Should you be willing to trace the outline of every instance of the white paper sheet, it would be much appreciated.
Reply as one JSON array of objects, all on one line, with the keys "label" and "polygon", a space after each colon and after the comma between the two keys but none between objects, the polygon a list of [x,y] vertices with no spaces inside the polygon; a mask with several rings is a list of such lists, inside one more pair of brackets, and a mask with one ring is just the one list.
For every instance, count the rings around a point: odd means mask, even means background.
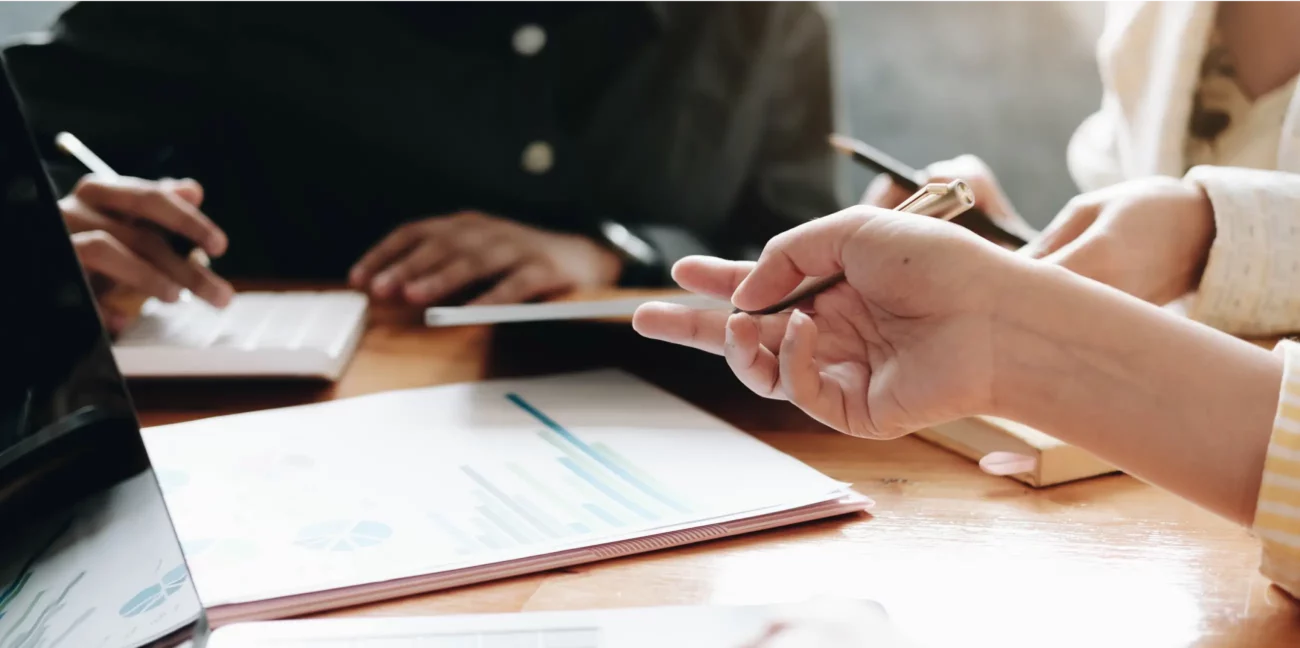
[{"label": "white paper sheet", "polygon": [[200,607],[192,586],[152,475],[147,470],[68,512],[50,519],[44,534],[30,538],[28,545],[11,549],[21,555],[7,556],[0,563],[21,566],[14,574],[0,574],[0,648],[114,648],[139,646],[189,624],[198,617]]},{"label": "white paper sheet", "polygon": [[614,370],[533,379],[483,382],[397,392],[149,429],[144,434],[202,599],[207,606],[253,601],[425,574],[652,534],[664,529],[741,516],[747,512],[818,502],[843,491],[845,486],[635,377]]}]

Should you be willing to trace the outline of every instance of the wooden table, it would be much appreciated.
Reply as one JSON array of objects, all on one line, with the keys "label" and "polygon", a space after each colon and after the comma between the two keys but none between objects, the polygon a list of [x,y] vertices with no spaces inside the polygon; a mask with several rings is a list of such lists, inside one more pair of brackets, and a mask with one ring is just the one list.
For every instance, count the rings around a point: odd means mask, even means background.
[{"label": "wooden table", "polygon": [[1300,608],[1258,574],[1259,547],[1246,531],[1127,476],[1112,476],[1036,491],[1008,479],[985,475],[971,462],[914,438],[877,443],[843,436],[812,422],[790,406],[754,397],[738,385],[719,358],[638,338],[625,323],[565,322],[430,330],[421,326],[418,311],[376,306],[358,356],[338,384],[178,382],[131,384],[145,426],[406,388],[498,377],[521,376],[614,365],[654,382],[877,500],[873,514],[848,517],[343,611],[335,615],[401,615],[593,608],[677,604],[745,604],[796,601],[824,594],[880,601],[910,635],[926,646],[1300,646]]}]

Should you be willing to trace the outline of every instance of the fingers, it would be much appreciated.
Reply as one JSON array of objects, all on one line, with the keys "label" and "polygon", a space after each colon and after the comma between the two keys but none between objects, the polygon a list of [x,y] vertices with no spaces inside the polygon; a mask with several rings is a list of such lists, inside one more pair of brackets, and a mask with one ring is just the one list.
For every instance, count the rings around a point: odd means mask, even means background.
[{"label": "fingers", "polygon": [[364,254],[349,272],[349,282],[354,288],[363,289],[374,283],[377,274],[421,242],[422,233],[416,224],[407,224],[397,228]]},{"label": "fingers", "polygon": [[123,238],[124,242],[154,267],[201,299],[219,308],[225,308],[234,296],[234,287],[199,261],[191,257],[182,258],[160,237],[153,233],[130,228]]},{"label": "fingers", "polygon": [[[634,314],[632,322],[634,330],[644,337],[689,347],[717,355],[724,355],[727,323],[732,314],[728,311],[695,309],[678,304],[652,302],[642,305]],[[786,312],[756,318],[759,322],[761,343],[769,348],[779,347],[789,316]]]},{"label": "fingers", "polygon": [[409,251],[376,274],[370,285],[371,291],[380,298],[390,298],[404,287],[408,282],[428,272],[457,253],[444,242],[434,239],[425,239]]},{"label": "fingers", "polygon": [[168,302],[174,302],[181,297],[181,286],[140,258],[118,239],[101,230],[72,234],[72,240],[79,259],[87,272],[102,275],[137,292]]},{"label": "fingers", "polygon": [[219,256],[225,252],[228,244],[225,233],[192,203],[166,188],[164,184],[129,177],[109,178],[86,175],[72,192],[78,200],[97,211],[150,222],[168,231],[179,234],[191,240],[212,257]]},{"label": "fingers", "polygon": [[[200,298],[220,308],[228,305],[234,294],[233,286],[196,260],[180,257],[157,233],[129,225],[100,213],[80,201],[65,206],[65,217],[74,218],[84,230],[76,234],[95,235],[82,238],[93,246],[105,245],[94,241],[98,235],[112,240],[108,245],[125,247],[134,259],[149,266],[151,272],[160,274],[173,284],[189,290]],[[132,283],[102,270],[100,273],[122,283]]]},{"label": "fingers", "polygon": [[160,182],[166,190],[171,191],[184,200],[197,207],[201,205],[205,196],[203,187],[195,180],[187,178],[178,180],[176,179],[164,178]]},{"label": "fingers", "polygon": [[1000,215],[1017,216],[1016,211],[1006,196],[991,169],[979,158],[973,155],[962,155],[955,158],[934,163],[928,166],[926,170],[930,182],[947,182],[957,179],[963,180],[970,186],[976,197],[976,205],[990,215]]},{"label": "fingers", "polygon": [[740,313],[731,316],[727,321],[724,356],[729,366],[741,382],[759,396],[774,399],[784,399],[785,395],[781,390],[778,360],[772,352],[761,344],[759,325],[754,317]]},{"label": "fingers", "polygon": [[470,302],[469,305],[482,305],[519,303],[563,289],[565,285],[563,280],[548,266],[538,263],[530,263],[518,267],[492,288]]},{"label": "fingers", "polygon": [[829,276],[842,270],[842,247],[849,238],[860,229],[867,219],[874,208],[859,207],[854,209],[819,219],[787,231],[771,239],[763,251],[753,270],[740,284],[732,297],[732,303],[738,308],[748,311],[764,308],[784,298],[808,276]]},{"label": "fingers", "polygon": [[876,176],[868,186],[861,200],[863,204],[886,208],[892,208],[896,207],[909,197],[913,192],[894,181],[892,176],[883,173]]},{"label": "fingers", "polygon": [[474,283],[502,273],[518,263],[523,256],[518,249],[510,246],[489,246],[485,248],[469,250],[430,273],[406,283],[403,289],[404,295],[409,302],[417,304],[429,304],[444,298]]},{"label": "fingers", "polygon": [[1021,249],[1021,253],[1033,258],[1041,259],[1053,254],[1080,238],[1091,227],[1095,224],[1100,210],[1100,205],[1077,198],[1066,205],[1041,234]]},{"label": "fingers", "polygon": [[737,288],[753,269],[756,264],[745,261],[732,261],[702,256],[690,256],[680,260],[672,267],[672,277],[681,287],[694,293],[729,301]]},{"label": "fingers", "polygon": [[833,390],[823,388],[823,378],[815,360],[815,348],[817,337],[817,326],[808,315],[796,309],[789,316],[786,331],[780,344],[778,356],[780,386],[791,402],[808,412],[821,412],[823,408],[822,398]]}]

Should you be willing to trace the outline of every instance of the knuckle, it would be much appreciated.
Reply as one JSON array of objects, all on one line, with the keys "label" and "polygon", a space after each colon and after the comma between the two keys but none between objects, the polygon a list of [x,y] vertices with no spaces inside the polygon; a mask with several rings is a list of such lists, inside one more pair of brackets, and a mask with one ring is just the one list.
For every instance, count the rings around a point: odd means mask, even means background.
[{"label": "knuckle", "polygon": [[158,185],[154,184],[148,186],[137,188],[132,194],[131,206],[134,211],[145,213],[155,213],[167,205],[169,201],[163,190]]},{"label": "knuckle", "polygon": [[102,261],[112,255],[116,246],[113,237],[107,232],[100,230],[78,233],[75,239],[77,247],[85,258],[94,261]]},{"label": "knuckle", "polygon": [[103,182],[92,175],[85,175],[78,180],[71,193],[71,195],[81,200],[87,200],[91,198],[98,192],[105,188]]}]

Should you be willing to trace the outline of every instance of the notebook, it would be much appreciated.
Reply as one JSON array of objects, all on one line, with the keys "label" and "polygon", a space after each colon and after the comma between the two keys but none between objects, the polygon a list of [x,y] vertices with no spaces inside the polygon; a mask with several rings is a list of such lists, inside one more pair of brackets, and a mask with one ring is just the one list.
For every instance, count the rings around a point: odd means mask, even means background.
[{"label": "notebook", "polygon": [[365,295],[349,291],[251,292],[237,293],[228,306],[221,310],[193,297],[169,304],[152,298],[143,303],[138,318],[114,340],[113,353],[123,374],[133,378],[224,377],[251,378],[256,377],[338,379],[352,358],[365,329],[368,300]]},{"label": "notebook", "polygon": [[615,369],[514,380],[500,380],[407,390],[151,428],[143,434],[202,599],[214,624],[298,615],[638,553],[865,510],[870,499],[646,382]]}]

